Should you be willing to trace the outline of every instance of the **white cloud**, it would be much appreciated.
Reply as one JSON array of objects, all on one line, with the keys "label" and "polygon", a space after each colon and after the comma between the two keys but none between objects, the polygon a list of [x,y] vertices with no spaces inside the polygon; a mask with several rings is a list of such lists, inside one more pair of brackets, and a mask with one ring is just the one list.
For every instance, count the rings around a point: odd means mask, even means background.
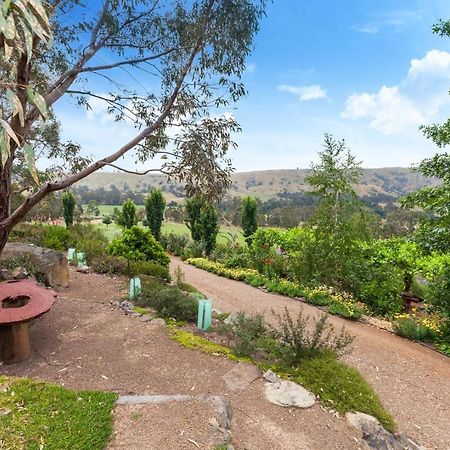
[{"label": "white cloud", "polygon": [[422,17],[422,12],[414,10],[398,10],[396,11],[384,12],[371,17],[371,19],[367,24],[352,27],[353,30],[363,33],[373,34],[377,34],[384,28],[393,28],[399,31],[406,27],[408,25],[421,19]]},{"label": "white cloud", "polygon": [[415,59],[411,60],[410,67],[408,73],[408,80],[414,80],[420,77],[427,77],[450,78],[450,53],[438,50],[431,50],[421,59]]},{"label": "white cloud", "polygon": [[389,87],[384,85],[376,93],[354,93],[347,98],[345,108],[341,113],[341,117],[354,120],[365,119],[369,121],[369,127],[384,134],[392,134],[413,131],[417,131],[418,126],[439,118],[439,113],[443,106],[449,104],[450,100],[448,93],[448,80],[450,76],[450,53],[443,51],[431,50],[422,59],[412,59],[406,77],[397,85]]},{"label": "white cloud", "polygon": [[373,24],[365,24],[367,25],[351,27],[354,30],[362,33],[373,34],[377,34],[379,31],[379,27]]},{"label": "white cloud", "polygon": [[353,94],[347,100],[345,110],[340,114],[344,118],[356,119],[365,118],[370,119],[369,126],[385,134],[390,134],[404,130],[412,125],[417,126],[424,122],[424,118],[411,101],[405,96],[400,93],[397,86],[392,87],[382,86],[378,93],[374,94]]},{"label": "white cloud", "polygon": [[299,101],[307,101],[319,99],[324,99],[328,98],[327,95],[327,91],[318,85],[302,86],[295,86],[283,84],[278,86],[278,90],[285,92],[291,93],[291,94],[299,96]]}]

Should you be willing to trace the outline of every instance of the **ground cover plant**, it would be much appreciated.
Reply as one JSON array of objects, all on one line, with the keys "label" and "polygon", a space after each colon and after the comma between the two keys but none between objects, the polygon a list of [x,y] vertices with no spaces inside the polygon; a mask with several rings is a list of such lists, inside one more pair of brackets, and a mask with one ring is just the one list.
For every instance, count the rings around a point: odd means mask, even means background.
[{"label": "ground cover plant", "polygon": [[48,450],[96,449],[105,448],[112,434],[112,410],[117,397],[115,393],[92,391],[71,391],[56,385],[24,378],[12,378],[0,375],[0,447],[5,448],[50,449]]},{"label": "ground cover plant", "polygon": [[[205,337],[196,335],[186,330],[171,326],[172,338],[187,348],[215,355],[222,355],[233,360],[249,362],[259,365],[262,370],[271,369],[283,378],[299,383],[315,394],[323,404],[342,414],[352,411],[360,411],[377,417],[386,428],[391,430],[395,428],[394,420],[386,410],[371,386],[364,379],[358,371],[339,361],[338,356],[349,350],[352,338],[344,329],[339,333],[335,333],[324,315],[311,326],[308,319],[301,315],[294,320],[287,311],[278,318],[278,327],[269,326],[262,315],[250,316],[241,313],[237,314],[229,324],[221,323],[215,326]],[[219,344],[215,336],[225,337],[226,345]]]}]

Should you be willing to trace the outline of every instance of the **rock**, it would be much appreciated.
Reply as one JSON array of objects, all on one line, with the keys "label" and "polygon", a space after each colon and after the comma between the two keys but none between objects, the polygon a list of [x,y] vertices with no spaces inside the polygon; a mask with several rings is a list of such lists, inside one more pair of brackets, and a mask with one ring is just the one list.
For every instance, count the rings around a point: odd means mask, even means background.
[{"label": "rock", "polygon": [[[266,382],[265,395],[268,401],[279,406],[294,406],[300,408],[309,408],[315,404],[315,399],[314,395],[300,385],[290,381],[280,379],[280,381],[274,382]],[[270,379],[274,379],[270,374]]]},{"label": "rock", "polygon": [[143,322],[148,322],[152,320],[152,316],[149,314],[145,314],[140,317],[140,321]]},{"label": "rock", "polygon": [[235,320],[236,322],[237,316],[238,318],[238,313],[233,313],[229,315],[224,321],[225,324],[232,324]]},{"label": "rock", "polygon": [[90,269],[89,266],[85,265],[81,266],[78,266],[76,269],[77,272],[86,274],[90,273]]},{"label": "rock", "polygon": [[242,363],[238,363],[234,368],[221,377],[225,382],[228,388],[232,391],[236,391],[246,389],[250,384],[261,376],[261,370],[254,365]]},{"label": "rock", "polygon": [[164,319],[160,318],[158,318],[151,320],[149,323],[152,325],[156,326],[160,326],[165,327],[166,325],[166,323]]},{"label": "rock", "polygon": [[282,379],[276,374],[271,370],[267,370],[263,375],[264,379],[269,382],[273,383],[277,383],[282,381]]},{"label": "rock", "polygon": [[425,450],[425,448],[416,443],[405,435],[395,435],[384,428],[375,417],[359,412],[347,413],[345,415],[348,425],[358,430],[362,435],[362,437],[370,449],[403,450]]},{"label": "rock", "polygon": [[0,257],[2,259],[19,258],[23,257],[27,258],[37,271],[43,273],[49,286],[54,288],[69,287],[69,273],[67,261],[65,254],[61,252],[40,247],[29,244],[13,243],[7,243]]},{"label": "rock", "polygon": [[120,303],[120,309],[126,313],[127,314],[132,314],[133,312],[133,304],[129,301],[125,300]]},{"label": "rock", "polygon": [[131,317],[135,318],[139,318],[143,315],[140,313],[136,312],[132,312]]}]

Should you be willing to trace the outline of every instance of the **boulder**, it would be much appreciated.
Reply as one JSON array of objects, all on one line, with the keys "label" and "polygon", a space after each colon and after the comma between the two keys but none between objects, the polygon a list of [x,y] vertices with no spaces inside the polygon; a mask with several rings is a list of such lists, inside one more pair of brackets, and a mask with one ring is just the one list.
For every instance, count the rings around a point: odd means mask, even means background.
[{"label": "boulder", "polygon": [[383,427],[375,417],[359,412],[345,414],[347,424],[358,430],[369,448],[375,450],[381,449],[392,450],[424,450],[426,449],[405,435],[397,435],[390,432]]},{"label": "boulder", "polygon": [[315,404],[315,396],[310,392],[298,384],[290,381],[284,380],[277,376],[276,374],[269,370],[264,374],[264,378],[267,380],[265,388],[265,395],[268,401],[274,404],[285,407],[290,406],[294,406],[300,408],[309,408]]},{"label": "boulder", "polygon": [[14,243],[7,243],[1,254],[0,259],[6,259],[27,258],[37,271],[41,273],[45,276],[48,285],[54,288],[61,288],[69,286],[69,273],[67,261],[65,254],[61,252],[36,246],[30,244]]},{"label": "boulder", "polygon": [[231,370],[222,376],[228,388],[232,391],[236,391],[246,389],[250,384],[261,376],[261,372],[259,368],[253,365],[240,362]]}]

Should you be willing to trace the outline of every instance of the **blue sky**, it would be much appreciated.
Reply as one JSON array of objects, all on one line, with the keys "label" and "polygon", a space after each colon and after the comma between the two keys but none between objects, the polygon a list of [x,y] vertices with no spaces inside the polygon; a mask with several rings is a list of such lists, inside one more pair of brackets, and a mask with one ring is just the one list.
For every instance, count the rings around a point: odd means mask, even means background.
[{"label": "blue sky", "polygon": [[[450,117],[450,39],[444,39],[432,34],[431,27],[439,18],[450,19],[450,0],[278,0],[269,5],[244,76],[249,95],[240,101],[233,113],[244,129],[236,138],[239,148],[230,154],[237,171],[308,167],[321,147],[324,133],[328,132],[339,138],[345,138],[349,147],[365,167],[407,166],[435,153],[437,149],[423,137],[418,128],[420,124],[442,121]],[[71,107],[65,100],[57,109],[63,128],[64,136],[82,143],[85,153],[99,157],[116,148],[117,144],[133,136],[133,130],[123,125],[114,124],[95,110],[89,113]],[[133,168],[133,158],[127,158],[123,165]]]}]

